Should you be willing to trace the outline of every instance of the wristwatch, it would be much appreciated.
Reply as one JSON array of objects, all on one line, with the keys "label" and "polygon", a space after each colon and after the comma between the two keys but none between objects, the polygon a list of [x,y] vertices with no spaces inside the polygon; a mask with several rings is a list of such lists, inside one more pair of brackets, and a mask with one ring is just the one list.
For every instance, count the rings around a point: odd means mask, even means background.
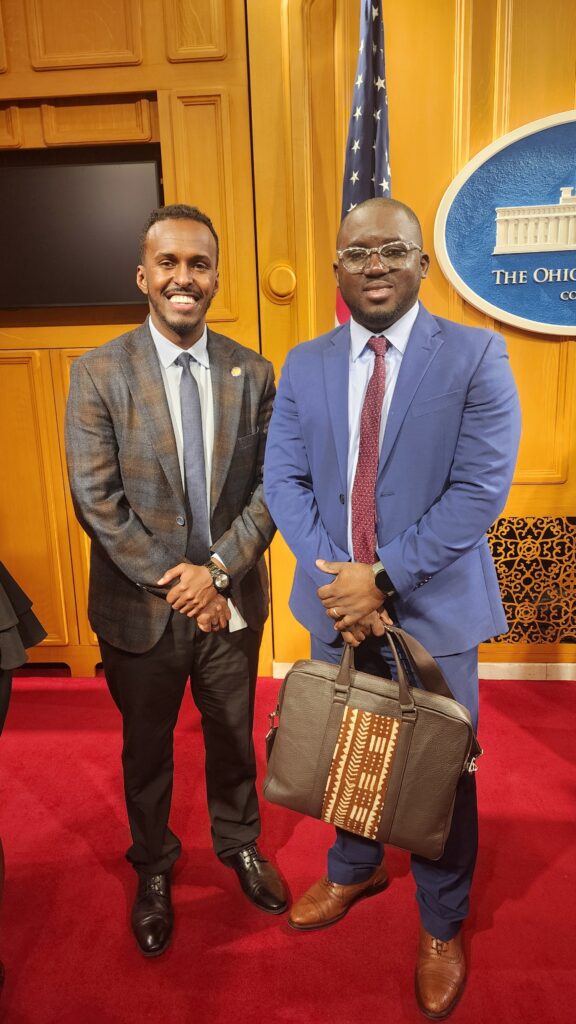
[{"label": "wristwatch", "polygon": [[392,582],[381,561],[379,561],[371,565],[371,568],[374,574],[374,578],[377,588],[381,591],[384,598],[389,598],[397,594]]},{"label": "wristwatch", "polygon": [[224,594],[229,588],[231,583],[231,579],[228,573],[221,567],[211,560],[210,560],[204,564],[211,576],[213,585],[219,593]]}]

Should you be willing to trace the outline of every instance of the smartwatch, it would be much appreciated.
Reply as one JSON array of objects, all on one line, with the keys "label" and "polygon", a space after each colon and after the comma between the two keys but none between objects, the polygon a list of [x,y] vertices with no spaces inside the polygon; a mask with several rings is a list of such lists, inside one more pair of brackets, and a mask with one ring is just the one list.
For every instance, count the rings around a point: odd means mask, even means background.
[{"label": "smartwatch", "polygon": [[229,574],[221,567],[211,560],[204,564],[211,576],[213,584],[218,593],[223,594],[229,589],[231,582]]},{"label": "smartwatch", "polygon": [[374,574],[374,580],[377,587],[382,593],[384,599],[386,599],[396,595],[396,591],[394,585],[380,560],[370,566]]}]

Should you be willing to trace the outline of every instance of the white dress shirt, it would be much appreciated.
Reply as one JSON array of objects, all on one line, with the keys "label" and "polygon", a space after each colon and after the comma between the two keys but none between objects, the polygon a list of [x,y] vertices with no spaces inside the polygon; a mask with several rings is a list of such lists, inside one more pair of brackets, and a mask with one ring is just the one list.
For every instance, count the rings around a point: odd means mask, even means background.
[{"label": "white dress shirt", "polygon": [[[350,329],[350,349],[348,407],[349,438],[348,447],[348,499],[347,503],[348,517],[348,550],[353,558],[352,531],[352,512],[351,508],[352,492],[359,451],[361,414],[367,387],[374,368],[375,353],[366,345],[374,333],[352,319],[349,323]],[[379,451],[381,450],[387,419],[402,360],[419,308],[417,301],[414,306],[384,332],[380,332],[381,336],[386,337],[390,344],[385,356],[386,382],[381,415],[379,437]]]},{"label": "white dress shirt", "polygon": [[[174,432],[183,486],[185,490],[185,475],[183,453],[183,437],[180,394],[180,379],[184,369],[174,363],[184,349],[166,338],[155,326],[149,316],[148,324],[157,352]],[[212,465],[212,456],[214,441],[214,419],[213,394],[207,343],[207,330],[206,325],[202,334],[198,341],[187,350],[193,357],[190,361],[190,370],[197,383],[201,408],[206,474],[206,492],[209,504],[211,487]],[[231,613],[228,627],[231,632],[246,627],[246,623],[233,603],[229,599],[228,603]]]}]

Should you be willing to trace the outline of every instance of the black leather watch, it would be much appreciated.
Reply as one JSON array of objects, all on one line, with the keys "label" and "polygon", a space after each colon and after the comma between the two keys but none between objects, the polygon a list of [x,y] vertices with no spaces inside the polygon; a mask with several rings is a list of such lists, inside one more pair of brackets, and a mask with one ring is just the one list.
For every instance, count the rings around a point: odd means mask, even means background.
[{"label": "black leather watch", "polygon": [[372,570],[374,574],[374,578],[377,588],[381,591],[384,598],[389,598],[397,594],[392,582],[382,563],[379,561],[371,565]]},{"label": "black leather watch", "polygon": [[226,592],[230,588],[231,580],[229,574],[221,567],[211,560],[204,564],[211,576],[213,585],[218,592],[222,594]]}]

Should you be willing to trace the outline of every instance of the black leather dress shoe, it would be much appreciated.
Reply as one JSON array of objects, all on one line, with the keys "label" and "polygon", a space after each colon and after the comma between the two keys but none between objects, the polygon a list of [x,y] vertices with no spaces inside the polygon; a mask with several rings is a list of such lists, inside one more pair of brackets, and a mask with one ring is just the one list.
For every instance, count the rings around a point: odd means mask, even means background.
[{"label": "black leather dress shoe", "polygon": [[233,868],[237,874],[242,890],[251,902],[260,909],[271,914],[281,914],[287,909],[288,903],[287,893],[283,881],[273,865],[263,857],[256,844],[251,844],[233,855],[225,858],[224,863]]},{"label": "black leather dress shoe", "polygon": [[169,872],[153,875],[139,875],[138,889],[132,910],[131,919],[132,928],[141,952],[148,957],[158,956],[164,952],[170,943],[173,925],[173,912],[170,894],[170,883]]}]

